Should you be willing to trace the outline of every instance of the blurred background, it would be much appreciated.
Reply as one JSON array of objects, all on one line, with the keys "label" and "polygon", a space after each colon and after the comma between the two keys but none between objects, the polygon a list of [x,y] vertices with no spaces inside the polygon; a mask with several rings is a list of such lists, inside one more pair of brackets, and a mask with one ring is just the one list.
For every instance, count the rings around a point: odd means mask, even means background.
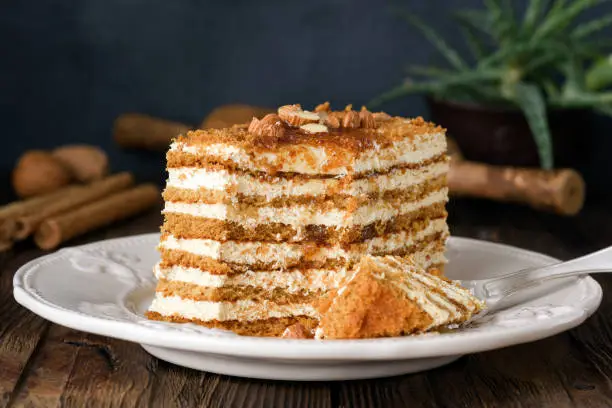
[{"label": "blurred background", "polygon": [[[163,182],[164,153],[122,149],[112,139],[113,121],[121,114],[132,111],[189,124],[197,124],[216,107],[223,104],[240,103],[268,107],[297,102],[308,108],[329,99],[337,109],[351,103],[358,107],[401,84],[408,77],[408,65],[449,67],[448,59],[417,24],[406,20],[415,15],[472,66],[479,61],[462,38],[464,27],[454,18],[455,14],[474,9],[486,14],[474,25],[486,29],[492,18],[510,21],[509,17],[486,8],[481,0],[416,0],[393,3],[361,0],[263,1],[101,1],[83,0],[78,2],[62,0],[41,2],[25,1],[2,2],[0,14],[0,38],[3,54],[0,65],[0,98],[4,145],[0,151],[0,173],[3,186],[10,187],[10,174],[20,155],[30,149],[49,149],[65,144],[86,143],[102,147],[108,154],[112,171],[131,170],[139,179]],[[606,194],[609,183],[612,121],[587,105],[586,114],[571,115],[572,138],[580,140],[580,160],[561,163],[578,169],[586,176],[589,193]],[[557,40],[582,23],[596,21],[598,25],[590,28],[589,36],[603,43],[612,37],[609,24],[612,3],[589,7],[598,1],[503,1],[483,2],[512,8],[517,22],[522,25],[529,7],[533,7],[534,27],[542,25],[551,7],[571,11],[572,20],[553,29]],[[428,91],[382,100],[378,108],[397,115],[433,117],[426,96],[446,96]],[[470,145],[510,143],[514,130],[506,126],[487,142],[459,140],[461,148],[470,159],[481,159],[490,151],[470,153]],[[502,154],[496,164],[534,165],[534,147],[519,143],[511,149],[533,150],[524,163],[514,163]],[[608,57],[604,46],[593,58],[578,61],[586,69]],[[493,50],[513,39],[495,38],[486,43]],[[563,92],[557,73],[550,76]],[[471,99],[467,102],[486,106],[488,102]],[[480,119],[457,114],[467,122]],[[524,58],[530,59],[542,51],[535,51]],[[452,123],[454,117],[438,112]]]}]

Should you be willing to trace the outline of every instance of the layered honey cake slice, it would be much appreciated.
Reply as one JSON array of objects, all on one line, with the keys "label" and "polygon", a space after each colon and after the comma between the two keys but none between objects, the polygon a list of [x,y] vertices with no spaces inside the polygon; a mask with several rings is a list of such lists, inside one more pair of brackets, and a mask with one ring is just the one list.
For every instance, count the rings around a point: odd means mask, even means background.
[{"label": "layered honey cake slice", "polygon": [[365,254],[411,256],[432,273],[443,270],[445,242],[448,236],[445,206],[447,199],[446,176],[448,168],[444,130],[420,119],[393,118],[383,113],[357,112],[348,107],[342,111],[331,111],[325,103],[312,112],[304,111],[297,105],[286,106],[260,120],[227,129],[194,131],[176,140],[167,154],[168,180],[165,192],[164,224],[159,248],[162,259],[155,269],[159,281],[156,297],[147,316],[153,319],[182,322],[190,321],[211,327],[228,328],[241,334],[262,335],[280,335],[288,323],[299,321],[311,327],[318,321],[318,313],[312,305],[314,299],[337,287],[347,274],[347,270]]},{"label": "layered honey cake slice", "polygon": [[337,290],[332,291],[324,298],[318,302],[318,310],[321,315],[319,326],[315,329],[315,339],[338,339],[388,337],[427,332],[465,322],[485,307],[484,303],[472,295],[468,290],[449,280],[429,274],[422,269],[412,259],[389,256],[381,257],[364,256],[351,275]]},{"label": "layered honey cake slice", "polygon": [[392,118],[363,111],[320,112],[316,114],[296,107],[293,116],[286,114],[287,107],[281,107],[278,115],[271,114],[250,124],[219,130],[199,130],[178,139],[168,153],[169,181],[166,197],[166,224],[185,236],[218,240],[285,242],[318,242],[328,244],[362,242],[372,237],[416,229],[424,219],[444,218],[447,198],[446,176],[448,168],[444,130],[420,119]]}]

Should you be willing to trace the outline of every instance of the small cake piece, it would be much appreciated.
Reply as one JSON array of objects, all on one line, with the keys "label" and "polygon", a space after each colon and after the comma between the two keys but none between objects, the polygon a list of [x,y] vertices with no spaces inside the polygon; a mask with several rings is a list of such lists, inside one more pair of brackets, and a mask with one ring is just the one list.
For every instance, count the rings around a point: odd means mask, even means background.
[{"label": "small cake piece", "polygon": [[387,337],[426,332],[454,324],[463,323],[484,308],[484,304],[467,290],[448,280],[434,276],[417,267],[414,262],[409,259],[392,256],[379,257],[373,256],[364,256],[347,282],[336,292],[330,292],[317,306],[321,316],[315,336],[318,339],[339,339]]}]

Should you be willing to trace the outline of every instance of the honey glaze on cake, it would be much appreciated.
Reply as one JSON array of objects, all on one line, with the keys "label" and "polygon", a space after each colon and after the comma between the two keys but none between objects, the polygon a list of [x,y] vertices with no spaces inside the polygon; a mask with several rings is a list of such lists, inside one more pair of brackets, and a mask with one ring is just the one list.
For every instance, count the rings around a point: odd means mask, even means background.
[{"label": "honey glaze on cake", "polygon": [[224,129],[210,129],[189,131],[186,136],[179,136],[175,142],[196,145],[226,144],[245,149],[261,150],[274,150],[290,145],[324,146],[358,152],[377,146],[384,147],[395,141],[411,138],[417,135],[445,132],[443,128],[425,120],[421,117],[410,119],[398,117],[393,117],[386,121],[377,123],[377,127],[372,129],[362,128],[333,128],[327,127],[327,131],[311,133],[281,121],[280,126],[283,130],[279,136],[267,133],[257,134],[248,131],[249,124],[240,124]]}]

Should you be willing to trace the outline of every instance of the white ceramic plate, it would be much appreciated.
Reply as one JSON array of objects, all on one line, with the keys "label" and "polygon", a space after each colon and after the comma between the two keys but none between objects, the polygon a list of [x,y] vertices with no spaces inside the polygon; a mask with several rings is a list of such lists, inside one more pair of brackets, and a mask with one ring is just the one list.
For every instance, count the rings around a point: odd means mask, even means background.
[{"label": "white ceramic plate", "polygon": [[[156,246],[160,235],[150,234],[105,241],[78,247],[64,249],[32,261],[18,270],[14,277],[14,296],[18,302],[35,313],[57,324],[84,331],[140,343],[147,351],[163,360],[199,370],[246,377],[291,380],[339,380],[381,377],[420,371],[449,363],[464,354],[494,349],[544,338],[579,325],[598,308],[602,296],[601,287],[590,277],[566,280],[562,285],[551,286],[543,296],[509,309],[485,317],[474,325],[452,333],[378,339],[321,341],[247,337],[238,336],[228,332],[203,328],[192,324],[176,324],[150,321],[142,317],[152,298],[155,285],[152,268],[158,257]],[[557,261],[548,256],[507,246],[462,238],[452,237],[449,242],[447,276],[456,279],[470,279],[498,275],[527,267],[544,265]]]}]

